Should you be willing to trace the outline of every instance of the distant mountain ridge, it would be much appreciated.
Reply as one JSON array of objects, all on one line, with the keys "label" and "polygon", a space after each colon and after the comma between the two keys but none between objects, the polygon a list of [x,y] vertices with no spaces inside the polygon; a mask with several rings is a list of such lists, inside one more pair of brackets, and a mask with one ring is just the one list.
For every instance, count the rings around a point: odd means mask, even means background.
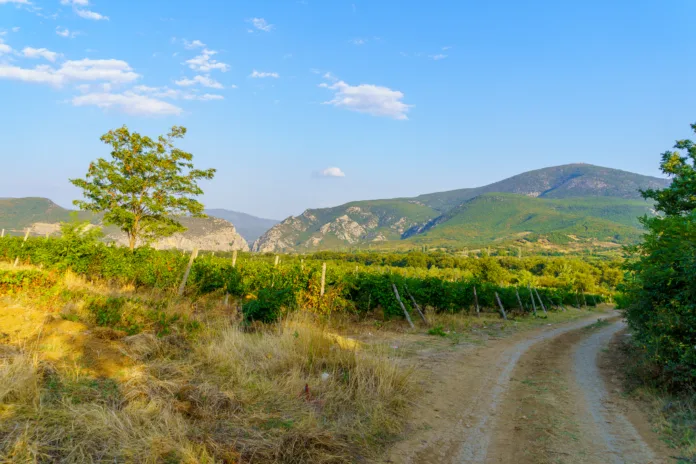
[{"label": "distant mountain ridge", "polygon": [[[255,242],[251,249],[264,252],[328,249],[352,246],[431,243],[446,243],[455,246],[465,246],[489,241],[514,240],[532,234],[543,234],[559,239],[558,234],[611,243],[625,243],[635,239],[640,232],[636,217],[626,223],[626,212],[637,216],[650,213],[650,204],[642,199],[639,189],[666,187],[671,181],[614,169],[584,164],[571,164],[530,171],[481,187],[426,194],[415,197],[353,202],[332,208],[310,209],[298,216],[288,218],[273,227]],[[495,205],[496,209],[486,209],[483,204]],[[525,217],[526,208],[534,211]]]},{"label": "distant mountain ridge", "polygon": [[209,216],[223,219],[235,225],[236,229],[248,243],[252,243],[272,227],[281,221],[263,218],[240,212],[224,209],[208,209],[204,211]]}]

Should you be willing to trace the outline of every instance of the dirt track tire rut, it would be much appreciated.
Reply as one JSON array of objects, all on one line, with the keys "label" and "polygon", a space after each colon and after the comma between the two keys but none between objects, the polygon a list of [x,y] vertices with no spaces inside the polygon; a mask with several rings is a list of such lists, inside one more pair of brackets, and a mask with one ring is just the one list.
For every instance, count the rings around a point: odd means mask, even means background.
[{"label": "dirt track tire rut", "polygon": [[[608,464],[656,464],[666,462],[657,458],[655,453],[617,407],[613,406],[597,364],[598,355],[616,333],[625,328],[623,323],[618,322],[590,331],[581,330],[608,316],[604,314],[547,330],[500,340],[487,346],[454,354],[432,369],[433,389],[417,407],[416,416],[421,423],[412,428],[409,439],[395,445],[384,463],[457,463],[475,464],[545,462]],[[535,452],[541,435],[530,430],[532,417],[519,416],[518,401],[525,393],[521,378],[526,375],[534,375],[533,370],[518,368],[520,364],[534,364],[537,370],[544,370],[546,377],[558,377],[563,384],[559,389],[563,401],[546,410],[548,420],[539,430],[544,434],[544,428],[556,420],[555,415],[562,415],[576,427],[579,437],[574,445],[559,439],[541,461]],[[533,451],[526,458],[521,455],[525,449]],[[538,405],[531,405],[531,411],[535,411]]]}]

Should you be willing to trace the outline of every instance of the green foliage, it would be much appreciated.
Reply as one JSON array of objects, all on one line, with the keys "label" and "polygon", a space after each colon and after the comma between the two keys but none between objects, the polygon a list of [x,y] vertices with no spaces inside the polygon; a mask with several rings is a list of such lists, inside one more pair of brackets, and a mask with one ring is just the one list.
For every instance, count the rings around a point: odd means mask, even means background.
[{"label": "green foliage", "polygon": [[[588,262],[577,259],[533,257],[522,258],[504,257],[466,258],[437,253],[415,252],[411,254],[355,254],[323,253],[312,256],[284,256],[281,264],[275,267],[273,255],[241,254],[234,268],[228,257],[203,253],[194,263],[188,282],[188,291],[195,294],[226,293],[245,302],[243,309],[247,320],[275,321],[284,310],[300,307],[325,315],[333,311],[347,311],[362,315],[381,310],[386,318],[404,316],[393,292],[392,284],[396,285],[405,305],[411,310],[411,296],[429,311],[446,312],[472,311],[474,304],[473,288],[477,289],[480,307],[497,312],[496,291],[507,309],[527,313],[532,310],[528,285],[537,288],[546,306],[585,305],[581,292],[586,292],[587,305],[592,306],[614,292],[605,279],[619,263],[597,260]],[[127,249],[96,242],[87,247],[73,247],[74,255],[65,253],[67,238],[30,238],[23,247],[21,238],[11,237],[0,240],[0,258],[10,261],[17,255],[24,262],[39,264],[52,269],[69,269],[89,277],[96,277],[127,285],[157,289],[173,294],[181,281],[188,258],[180,252],[138,248],[132,253]],[[96,314],[108,324],[141,327],[162,318],[155,314],[127,313],[140,315],[133,321],[118,318],[116,308],[102,301],[95,308]],[[320,297],[321,267],[327,261],[326,292]],[[524,306],[520,306],[515,291],[519,291]],[[163,327],[171,323],[162,320]]]},{"label": "green foliage", "polygon": [[[674,178],[671,186],[661,190],[646,190],[644,196],[656,201],[656,209],[665,215],[641,219],[648,231],[642,243],[634,249],[639,258],[628,265],[630,276],[625,288],[626,296],[631,299],[626,313],[629,324],[634,331],[636,341],[645,351],[648,358],[660,368],[662,380],[675,387],[693,385],[696,380],[696,162],[696,147],[689,139],[676,142],[675,149],[685,151],[686,157],[679,151],[667,152],[662,155],[661,170]],[[696,124],[691,127],[696,132]]]},{"label": "green foliage", "polygon": [[186,129],[175,125],[167,136],[160,136],[155,140],[130,131],[124,126],[102,136],[101,140],[112,148],[110,161],[100,158],[90,165],[85,179],[71,179],[72,183],[83,190],[86,201],[75,201],[77,207],[96,213],[104,213],[104,223],[116,225],[128,235],[131,251],[139,240],[145,244],[157,238],[169,236],[185,229],[173,216],[187,214],[203,218],[203,205],[192,197],[201,195],[202,191],[196,183],[201,179],[212,179],[215,169],[202,170],[194,169],[192,161],[193,155],[175,147],[173,141],[184,137]]},{"label": "green foliage", "polygon": [[0,295],[8,294],[12,294],[20,292],[28,292],[35,288],[45,288],[52,287],[56,282],[55,276],[44,271],[36,270],[23,270],[13,271],[0,269]]},{"label": "green foliage", "polygon": [[265,323],[274,323],[281,317],[283,308],[292,307],[295,297],[292,288],[262,288],[258,293],[257,298],[250,301],[243,305],[242,310],[245,321],[250,322],[257,321]]},{"label": "green foliage", "polygon": [[447,335],[441,325],[432,328],[428,330],[428,334],[430,335],[444,337]]}]

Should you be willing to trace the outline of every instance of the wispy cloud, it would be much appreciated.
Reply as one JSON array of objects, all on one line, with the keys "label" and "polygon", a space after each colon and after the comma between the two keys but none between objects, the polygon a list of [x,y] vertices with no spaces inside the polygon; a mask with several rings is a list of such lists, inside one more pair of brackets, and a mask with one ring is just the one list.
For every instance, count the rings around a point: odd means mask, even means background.
[{"label": "wispy cloud", "polygon": [[183,42],[185,48],[188,49],[203,48],[207,45],[202,42],[202,41],[198,40],[194,40],[191,42],[187,41],[189,40],[184,39]]},{"label": "wispy cloud", "polygon": [[19,27],[12,27],[11,30],[14,34],[15,33],[19,32],[21,28]]},{"label": "wispy cloud", "polygon": [[247,22],[251,23],[257,30],[260,30],[266,32],[270,32],[274,27],[274,25],[267,23],[267,21],[263,18],[252,18],[247,20]]},{"label": "wispy cloud", "polygon": [[278,78],[280,77],[278,73],[274,72],[260,72],[256,70],[252,70],[254,71],[249,75],[249,77],[254,78]]},{"label": "wispy cloud", "polygon": [[338,81],[331,84],[323,83],[319,87],[334,91],[334,99],[323,103],[330,105],[358,112],[370,114],[376,116],[388,117],[400,120],[408,120],[407,113],[413,105],[408,105],[403,102],[404,95],[402,92],[385,87],[367,84],[361,84],[356,86],[352,86],[343,81]]},{"label": "wispy cloud", "polygon": [[4,43],[2,39],[0,37],[0,56],[2,56],[4,54],[8,54],[13,53],[13,51],[12,47]]},{"label": "wispy cloud", "polygon": [[56,26],[56,34],[62,37],[69,38],[74,38],[81,34],[79,33],[81,32],[74,31],[70,31],[70,30],[66,28],[62,28],[58,26],[57,28]]},{"label": "wispy cloud", "polygon": [[134,72],[127,62],[113,59],[101,60],[82,59],[66,61],[57,69],[47,65],[36,66],[35,68],[26,68],[5,64],[0,64],[0,78],[30,82],[48,84],[59,87],[71,82],[100,81],[122,84],[133,82],[141,76]]},{"label": "wispy cloud", "polygon": [[219,70],[223,72],[228,71],[230,66],[225,63],[219,62],[210,58],[218,53],[215,50],[203,49],[202,54],[186,61],[186,63],[190,69],[201,72],[209,72],[213,70]]},{"label": "wispy cloud", "polygon": [[62,0],[59,2],[63,5],[84,6],[88,6],[89,4],[89,0]]},{"label": "wispy cloud", "polygon": [[105,110],[115,109],[133,115],[158,116],[179,115],[183,113],[182,108],[168,102],[155,98],[130,91],[120,93],[113,93],[107,92],[93,93],[77,96],[72,99],[73,106],[95,106]]},{"label": "wispy cloud", "polygon": [[436,61],[445,59],[449,55],[443,54],[434,54],[436,55],[431,55],[429,56],[431,59]]},{"label": "wispy cloud", "polygon": [[177,85],[186,87],[195,85],[200,84],[201,86],[218,89],[222,89],[224,88],[222,84],[206,75],[198,75],[191,78],[183,78],[174,82]]},{"label": "wispy cloud", "polygon": [[355,38],[350,41],[353,45],[359,46],[364,45],[368,42],[368,39],[359,38]]},{"label": "wispy cloud", "polygon": [[317,174],[322,177],[341,178],[345,177],[345,173],[339,168],[337,167],[329,167],[321,171]]},{"label": "wispy cloud", "polygon": [[75,13],[79,16],[85,19],[94,20],[98,21],[101,20],[109,20],[109,17],[96,12],[91,10],[83,9],[75,9]]},{"label": "wispy cloud", "polygon": [[25,47],[22,51],[23,55],[28,58],[43,58],[51,62],[55,62],[59,54],[55,52],[49,50],[45,48],[38,48],[40,49],[29,47]]},{"label": "wispy cloud", "polygon": [[0,4],[13,4],[11,3],[18,4],[22,4],[27,5],[31,4],[31,2],[27,0],[0,0]]}]

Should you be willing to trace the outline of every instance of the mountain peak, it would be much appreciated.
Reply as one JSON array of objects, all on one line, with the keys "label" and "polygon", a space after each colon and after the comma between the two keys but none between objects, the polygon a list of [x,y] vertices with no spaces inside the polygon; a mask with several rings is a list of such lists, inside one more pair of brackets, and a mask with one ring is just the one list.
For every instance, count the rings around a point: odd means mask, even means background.
[{"label": "mountain peak", "polygon": [[[437,226],[441,230],[444,224],[455,216],[446,214],[471,200],[492,193],[512,195],[500,197],[501,203],[505,203],[508,211],[523,212],[528,207],[540,214],[545,211],[558,219],[555,224],[583,222],[583,215],[601,217],[604,223],[595,222],[595,229],[602,229],[594,237],[604,234],[607,240],[617,240],[615,236],[632,236],[639,224],[626,218],[622,211],[640,214],[648,212],[647,203],[642,200],[639,190],[649,188],[663,188],[669,184],[669,179],[662,179],[584,163],[573,163],[525,172],[483,187],[462,189],[421,195],[413,198],[352,202],[331,208],[306,210],[302,215],[290,218],[275,226],[255,242],[254,249],[258,251],[278,251],[337,248],[371,243],[409,239]],[[471,241],[476,238],[468,231],[466,238],[457,234],[461,227],[450,231],[447,242],[459,243],[463,240]],[[524,225],[515,224],[519,233],[524,233]],[[478,208],[477,214],[485,214],[486,208]],[[523,202],[524,197],[538,200],[533,202]],[[505,231],[496,229],[501,236],[505,236]],[[618,221],[605,220],[604,215]],[[494,225],[487,223],[486,227],[495,229]],[[469,213],[466,220],[473,220]],[[489,239],[496,233],[488,233]],[[559,205],[553,201],[563,201]],[[575,199],[583,200],[579,204]],[[611,200],[608,204],[603,199]]]}]

